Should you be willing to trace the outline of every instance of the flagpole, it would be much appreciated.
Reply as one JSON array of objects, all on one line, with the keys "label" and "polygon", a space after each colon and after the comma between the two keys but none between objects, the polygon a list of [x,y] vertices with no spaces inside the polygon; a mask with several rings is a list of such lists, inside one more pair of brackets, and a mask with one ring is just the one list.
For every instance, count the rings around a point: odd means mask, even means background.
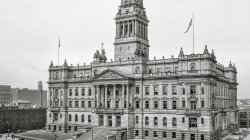
[{"label": "flagpole", "polygon": [[58,67],[59,65],[59,54],[60,42],[60,38],[58,34]]},{"label": "flagpole", "polygon": [[194,29],[194,24],[195,26],[194,22],[195,24],[194,16],[194,12],[193,14],[193,55],[194,53],[194,47],[195,43],[194,42],[195,38]]}]

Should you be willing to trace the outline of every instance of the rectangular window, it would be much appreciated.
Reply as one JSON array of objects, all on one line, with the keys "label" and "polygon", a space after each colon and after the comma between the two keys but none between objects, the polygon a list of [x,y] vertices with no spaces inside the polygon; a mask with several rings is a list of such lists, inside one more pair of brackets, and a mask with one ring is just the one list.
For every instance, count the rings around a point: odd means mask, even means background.
[{"label": "rectangular window", "polygon": [[159,136],[157,136],[157,131],[154,131],[153,134],[155,138]]},{"label": "rectangular window", "polygon": [[163,138],[167,138],[167,132],[163,132]]},{"label": "rectangular window", "polygon": [[205,139],[204,135],[201,135],[201,140],[205,140]]},{"label": "rectangular window", "polygon": [[163,101],[163,109],[167,109],[167,101]]},{"label": "rectangular window", "polygon": [[72,106],[72,101],[69,101],[69,108],[73,107]]},{"label": "rectangular window", "polygon": [[78,88],[76,88],[75,91],[75,96],[78,96]]},{"label": "rectangular window", "polygon": [[149,87],[145,87],[145,95],[149,95]]},{"label": "rectangular window", "polygon": [[69,96],[72,96],[72,89],[69,89]]},{"label": "rectangular window", "polygon": [[172,109],[177,109],[177,105],[176,101],[172,101]]},{"label": "rectangular window", "polygon": [[88,108],[91,108],[91,101],[88,101]]},{"label": "rectangular window", "polygon": [[167,95],[167,86],[163,86],[163,95]]},{"label": "rectangular window", "polygon": [[149,109],[149,101],[145,101],[145,108],[148,109]]},{"label": "rectangular window", "polygon": [[82,94],[81,92],[82,96],[85,96],[85,88],[82,88]]},{"label": "rectangular window", "polygon": [[149,135],[148,131],[145,131],[145,137],[149,136]]},{"label": "rectangular window", "polygon": [[138,125],[139,121],[139,116],[136,116],[136,122]]},{"label": "rectangular window", "polygon": [[182,123],[185,123],[185,117],[182,118]]},{"label": "rectangular window", "polygon": [[84,108],[85,108],[85,101],[82,101],[81,103],[81,107]]},{"label": "rectangular window", "polygon": [[177,88],[178,87],[174,86],[172,88],[172,94],[175,95],[177,94]]},{"label": "rectangular window", "polygon": [[115,106],[115,108],[119,108],[119,101],[116,101]]},{"label": "rectangular window", "polygon": [[204,124],[204,118],[201,118],[201,124]]},{"label": "rectangular window", "polygon": [[189,127],[192,128],[197,128],[197,118],[189,118]]},{"label": "rectangular window", "polygon": [[154,101],[154,108],[157,109],[158,109],[158,101]]},{"label": "rectangular window", "polygon": [[107,101],[107,108],[110,108],[110,101]]},{"label": "rectangular window", "polygon": [[155,86],[154,89],[154,95],[158,95],[158,86]]},{"label": "rectangular window", "polygon": [[127,103],[128,102],[124,101],[124,108],[127,108]]},{"label": "rectangular window", "polygon": [[185,108],[185,100],[183,100],[182,103],[182,107]]},{"label": "rectangular window", "polygon": [[139,131],[137,129],[135,132],[135,136],[139,136]]},{"label": "rectangular window", "polygon": [[176,138],[176,132],[172,132],[172,138]]},{"label": "rectangular window", "polygon": [[201,103],[201,107],[204,108],[204,100],[202,100]]},{"label": "rectangular window", "polygon": [[78,108],[78,101],[75,101],[75,108]]},{"label": "rectangular window", "polygon": [[190,89],[190,93],[191,95],[195,95],[196,93],[196,86],[191,86]]},{"label": "rectangular window", "polygon": [[140,102],[138,101],[136,101],[136,108],[139,109],[140,107]]},{"label": "rectangular window", "polygon": [[138,85],[136,88],[136,94],[139,94],[140,92],[140,87]]},{"label": "rectangular window", "polygon": [[92,92],[91,88],[89,88],[88,91],[88,96],[91,96]]}]

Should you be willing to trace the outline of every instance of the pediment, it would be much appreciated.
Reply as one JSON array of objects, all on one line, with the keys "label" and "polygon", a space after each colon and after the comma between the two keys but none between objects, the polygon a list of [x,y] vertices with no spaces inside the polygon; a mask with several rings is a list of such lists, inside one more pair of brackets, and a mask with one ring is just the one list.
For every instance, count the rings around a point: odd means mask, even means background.
[{"label": "pediment", "polygon": [[104,71],[99,74],[95,77],[92,79],[97,80],[108,80],[112,79],[110,80],[121,79],[126,79],[130,78],[128,77],[120,72],[115,71],[115,70],[108,69]]}]

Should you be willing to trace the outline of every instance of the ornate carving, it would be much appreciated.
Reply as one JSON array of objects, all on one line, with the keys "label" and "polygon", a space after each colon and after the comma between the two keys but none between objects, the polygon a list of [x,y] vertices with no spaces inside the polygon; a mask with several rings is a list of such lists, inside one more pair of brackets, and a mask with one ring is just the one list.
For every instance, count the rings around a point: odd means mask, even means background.
[{"label": "ornate carving", "polygon": [[94,52],[94,54],[93,59],[94,57],[94,62],[102,62],[106,63],[107,59],[105,50],[102,48],[101,51],[101,55],[100,53],[97,49],[95,54]]},{"label": "ornate carving", "polygon": [[112,72],[109,72],[105,74],[101,76],[100,75],[100,79],[115,79],[122,78],[122,77]]},{"label": "ornate carving", "polygon": [[147,58],[148,56],[147,51],[146,53],[146,48],[142,49],[139,47],[138,49],[137,47],[134,53],[136,57],[142,57]]}]

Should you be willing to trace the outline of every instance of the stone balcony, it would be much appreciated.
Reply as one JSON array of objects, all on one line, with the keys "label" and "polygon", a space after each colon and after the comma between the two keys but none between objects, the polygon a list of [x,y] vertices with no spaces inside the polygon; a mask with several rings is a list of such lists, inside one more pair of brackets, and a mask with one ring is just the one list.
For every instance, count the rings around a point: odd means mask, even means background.
[{"label": "stone balcony", "polygon": [[190,117],[191,116],[196,117],[200,117],[201,115],[201,110],[186,110],[185,114],[184,112],[185,116]]},{"label": "stone balcony", "polygon": [[124,113],[124,109],[96,109],[95,113],[98,114],[110,114],[123,115]]}]

